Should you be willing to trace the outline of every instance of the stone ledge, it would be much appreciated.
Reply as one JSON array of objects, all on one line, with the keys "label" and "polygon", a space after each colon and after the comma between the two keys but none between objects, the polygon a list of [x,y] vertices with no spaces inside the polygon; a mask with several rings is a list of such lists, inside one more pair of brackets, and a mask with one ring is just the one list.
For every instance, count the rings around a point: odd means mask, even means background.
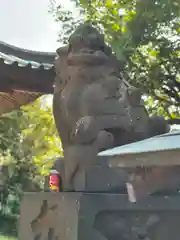
[{"label": "stone ledge", "polygon": [[[129,203],[127,195],[115,194],[103,194],[98,193],[94,194],[88,193],[75,193],[25,193],[21,205],[20,229],[19,234],[19,240],[48,239],[79,240],[101,240],[105,239],[112,240],[148,239],[155,240],[168,240],[172,238],[176,240],[179,240],[180,229],[178,223],[180,220],[180,197],[150,196],[136,203]],[[32,228],[32,220],[35,224]],[[42,209],[42,205],[44,205],[43,210]]]}]

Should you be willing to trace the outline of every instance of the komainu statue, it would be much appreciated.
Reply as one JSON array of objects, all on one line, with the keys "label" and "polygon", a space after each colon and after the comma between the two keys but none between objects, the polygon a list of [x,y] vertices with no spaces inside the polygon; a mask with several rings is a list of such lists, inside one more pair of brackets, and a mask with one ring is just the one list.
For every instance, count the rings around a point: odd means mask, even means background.
[{"label": "komainu statue", "polygon": [[141,93],[137,88],[133,87],[124,80],[121,74],[121,65],[109,46],[104,42],[104,36],[89,24],[83,24],[78,27],[74,33],[70,37],[68,46],[61,48],[57,50],[58,57],[55,63],[56,75],[54,91],[53,107],[55,122],[62,141],[64,151],[65,163],[65,179],[66,183],[70,184],[73,190],[73,180],[75,176],[81,168],[85,169],[92,165],[94,159],[99,151],[109,148],[140,140],[156,135],[167,132],[168,127],[163,119],[159,117],[149,118],[141,98]]}]

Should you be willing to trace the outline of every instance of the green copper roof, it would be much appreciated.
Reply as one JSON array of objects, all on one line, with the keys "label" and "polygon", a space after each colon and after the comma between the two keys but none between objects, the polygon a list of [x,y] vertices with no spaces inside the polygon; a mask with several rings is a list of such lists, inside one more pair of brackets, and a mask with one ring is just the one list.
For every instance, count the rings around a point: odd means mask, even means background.
[{"label": "green copper roof", "polygon": [[180,131],[176,131],[174,132],[169,133],[162,135],[161,135],[151,138],[133,143],[125,145],[111,149],[101,152],[97,155],[102,156],[111,156],[129,154],[134,154],[148,152],[152,152],[169,150],[180,149]]}]

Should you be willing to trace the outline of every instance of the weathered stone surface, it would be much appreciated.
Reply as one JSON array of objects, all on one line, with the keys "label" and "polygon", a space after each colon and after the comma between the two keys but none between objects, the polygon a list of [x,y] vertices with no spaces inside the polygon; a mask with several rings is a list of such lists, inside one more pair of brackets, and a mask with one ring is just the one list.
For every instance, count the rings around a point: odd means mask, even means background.
[{"label": "weathered stone surface", "polygon": [[[130,169],[113,168],[109,167],[107,159],[100,157],[95,157],[93,160],[93,166],[92,166],[87,169],[82,168],[76,175],[73,180],[73,183],[75,191],[82,192],[104,192],[109,193],[107,192],[120,193],[125,193],[126,191],[126,183],[129,179],[130,174],[128,173]],[[55,161],[53,168],[57,170],[60,174],[61,178],[64,180],[64,164],[66,160],[67,159],[60,158]],[[65,181],[63,181],[62,190],[63,191],[67,191],[68,189],[66,185],[65,186]],[[46,189],[48,189],[48,186],[46,186]]]},{"label": "weathered stone surface", "polygon": [[25,193],[21,205],[21,214],[19,222],[19,227],[20,227],[18,240],[48,240],[62,239],[64,240],[77,239],[78,231],[78,220],[79,202],[82,194],[80,193],[37,193]]},{"label": "weathered stone surface", "polygon": [[21,211],[19,240],[32,240],[36,239],[43,240],[49,239],[53,240],[57,239],[70,240],[120,240],[138,240],[142,239],[149,240],[168,240],[170,239],[179,240],[180,231],[178,223],[180,220],[179,210],[180,212],[179,197],[148,197],[142,201],[140,201],[135,204],[129,203],[126,195],[115,194],[65,193],[40,193],[36,194],[30,193],[26,193],[23,199],[21,207]]},{"label": "weathered stone surface", "polygon": [[[87,169],[82,168],[76,175],[73,180],[74,189],[77,191],[86,192],[90,192],[123,193],[127,193],[127,183],[131,184],[137,201],[143,198],[148,195],[153,194],[158,192],[162,194],[166,194],[173,193],[177,192],[180,188],[180,176],[179,174],[180,170],[180,166],[174,166],[166,165],[167,161],[162,160],[162,164],[158,166],[158,161],[156,161],[157,165],[155,165],[155,161],[152,161],[152,165],[150,165],[152,159],[150,159],[152,154],[149,153],[149,159],[147,153],[144,159],[150,164],[147,166],[142,167],[142,163],[141,163],[135,167],[127,162],[133,163],[133,160],[136,165],[138,158],[134,159],[134,157],[130,155],[128,160],[128,156],[121,156],[118,163],[118,159],[114,160],[110,158],[101,157],[97,157],[93,159],[93,166]],[[60,159],[56,159],[53,169],[56,169],[60,174],[62,179],[64,175],[64,162],[67,160],[63,159],[58,158]],[[64,191],[68,190],[66,185],[64,183],[62,190]],[[159,152],[159,154],[157,153],[158,158],[161,158],[162,152]],[[155,153],[152,157],[156,159]],[[166,152],[167,158],[169,156]],[[165,163],[163,166],[163,162]]]},{"label": "weathered stone surface", "polygon": [[[69,185],[69,190],[74,190],[73,180],[77,173],[86,170],[93,165],[94,159],[99,151],[112,147],[143,139],[151,136],[166,132],[167,126],[164,120],[159,118],[150,119],[144,107],[139,90],[129,85],[123,78],[120,73],[121,69],[120,63],[110,48],[105,44],[103,35],[87,23],[78,27],[69,40],[69,45],[65,48],[57,50],[58,58],[55,64],[56,74],[53,104],[53,109],[56,126],[61,138],[63,146],[65,159],[65,179],[66,185]],[[85,157],[89,161],[84,161]]]}]

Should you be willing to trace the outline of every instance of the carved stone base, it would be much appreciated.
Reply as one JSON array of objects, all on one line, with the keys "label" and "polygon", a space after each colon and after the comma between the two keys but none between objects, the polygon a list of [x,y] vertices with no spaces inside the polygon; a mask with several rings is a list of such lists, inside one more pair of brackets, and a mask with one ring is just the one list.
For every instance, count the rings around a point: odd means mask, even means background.
[{"label": "carved stone base", "polygon": [[179,240],[180,232],[179,224],[180,220],[180,197],[176,196],[172,197],[156,196],[154,197],[150,196],[135,204],[128,201],[128,197],[126,195],[114,194],[103,194],[77,193],[26,193],[22,201],[21,210],[19,240],[42,240],[50,239],[77,240],[136,240],[140,239],[151,240]]}]

